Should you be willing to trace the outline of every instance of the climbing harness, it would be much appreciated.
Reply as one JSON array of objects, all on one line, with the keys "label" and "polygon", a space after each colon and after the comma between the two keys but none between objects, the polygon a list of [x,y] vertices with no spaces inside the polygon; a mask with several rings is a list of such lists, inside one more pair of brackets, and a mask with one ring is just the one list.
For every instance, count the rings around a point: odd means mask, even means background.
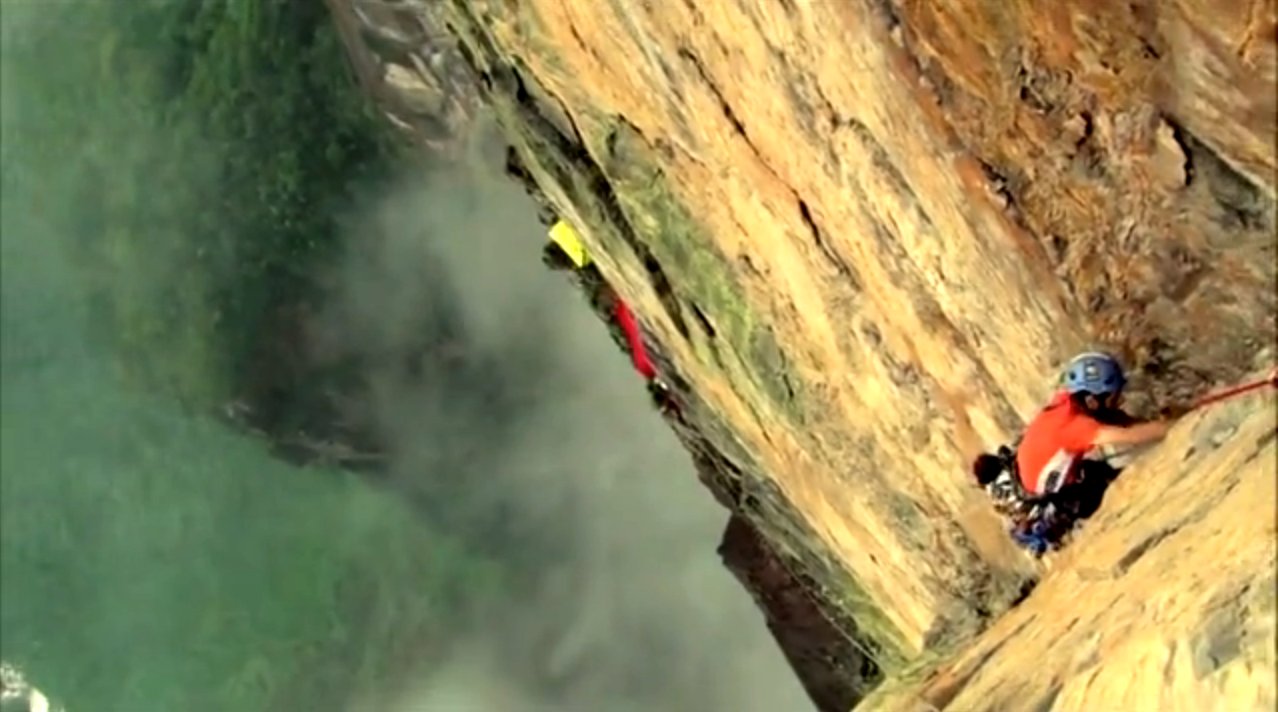
[{"label": "climbing harness", "polygon": [[[1059,538],[1054,535],[1053,529],[1055,514],[1052,510],[1039,513],[1035,513],[1022,522],[1013,524],[1008,530],[1014,541],[1031,552],[1036,558],[1041,556],[1051,549],[1059,546]],[[1052,505],[1046,505],[1050,510]]]},{"label": "climbing harness", "polygon": [[991,499],[996,511],[1008,521],[1008,533],[1016,543],[1027,549],[1036,557],[1041,556],[1054,546],[1054,539],[1060,524],[1056,508],[1051,502],[1029,495],[1020,483],[1015,460],[1015,452],[1012,447],[1002,444],[994,455],[981,455],[974,464],[973,468],[976,479]]}]

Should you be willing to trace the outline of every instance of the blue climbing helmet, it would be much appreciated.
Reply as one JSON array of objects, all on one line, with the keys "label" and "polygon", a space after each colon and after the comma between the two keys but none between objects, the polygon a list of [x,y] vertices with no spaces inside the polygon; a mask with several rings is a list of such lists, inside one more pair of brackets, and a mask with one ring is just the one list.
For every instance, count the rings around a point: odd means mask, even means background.
[{"label": "blue climbing helmet", "polygon": [[1113,356],[1099,352],[1087,352],[1074,357],[1066,367],[1063,379],[1065,389],[1071,394],[1089,393],[1101,397],[1120,393],[1125,385],[1126,381],[1121,365]]}]

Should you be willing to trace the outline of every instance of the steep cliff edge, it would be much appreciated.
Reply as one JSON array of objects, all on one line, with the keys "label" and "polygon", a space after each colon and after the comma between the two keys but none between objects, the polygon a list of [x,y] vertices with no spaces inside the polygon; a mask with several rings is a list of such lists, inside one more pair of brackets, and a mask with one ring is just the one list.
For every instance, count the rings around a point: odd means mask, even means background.
[{"label": "steep cliff edge", "polygon": [[[521,2],[381,3],[411,14],[425,8],[454,34],[538,193],[584,234],[604,274],[643,320],[688,406],[685,437],[714,493],[769,553],[876,669],[853,663],[857,680],[906,670],[924,651],[963,650],[954,670],[996,645],[989,641],[1070,595],[1068,585],[1048,583],[1011,614],[1000,617],[1039,573],[1011,544],[965,473],[971,455],[1012,435],[1039,404],[1057,367],[1074,351],[1098,342],[1120,352],[1134,372],[1135,407],[1145,410],[1210,384],[1236,380],[1255,368],[1257,351],[1275,339],[1275,9],[1272,2],[973,2],[740,0],[711,3],[532,0]],[[1103,557],[1109,540],[1153,535],[1200,505],[1186,497],[1144,510],[1121,488],[1077,548]],[[1176,464],[1173,471],[1210,489],[1238,479],[1264,489],[1232,456],[1243,444]],[[1100,595],[1140,596],[1147,578],[1123,572],[1090,588]],[[804,679],[844,674],[828,659],[795,666]],[[1259,444],[1249,465],[1273,477],[1272,445]],[[823,710],[854,701],[863,685],[819,700]],[[997,671],[966,682],[973,696],[1000,683]],[[763,564],[742,575],[767,605],[778,598],[758,589]],[[1202,515],[1233,522],[1228,497]],[[1129,627],[1159,620],[1130,612]],[[1270,529],[1273,512],[1253,511]],[[1134,518],[1108,533],[1105,522]]]},{"label": "steep cliff edge", "polygon": [[859,709],[874,710],[1266,710],[1275,708],[1275,638],[1278,628],[1275,464],[1278,460],[1274,398],[1227,405],[1178,426],[1168,440],[1118,480],[1107,503],[1026,600],[954,654],[880,687]]}]

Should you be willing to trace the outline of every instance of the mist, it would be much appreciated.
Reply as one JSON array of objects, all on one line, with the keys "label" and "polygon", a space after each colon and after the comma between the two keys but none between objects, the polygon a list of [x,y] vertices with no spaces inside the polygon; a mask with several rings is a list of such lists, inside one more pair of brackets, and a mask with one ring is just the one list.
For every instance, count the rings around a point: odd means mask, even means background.
[{"label": "mist", "polygon": [[546,237],[530,200],[491,166],[454,167],[405,181],[371,210],[356,233],[375,239],[349,240],[354,252],[343,265],[339,301],[323,319],[329,339],[394,351],[416,341],[424,314],[446,299],[459,319],[450,329],[465,358],[481,364],[488,388],[476,389],[449,368],[390,367],[367,374],[375,385],[376,420],[394,452],[390,469],[396,486],[435,494],[437,515],[470,540],[482,539],[496,557],[518,573],[515,586],[482,606],[457,632],[448,658],[424,674],[395,705],[395,710],[761,710],[799,710],[812,708],[747,593],[722,565],[714,551],[728,516],[697,480],[688,456],[651,405],[643,383],[569,280],[546,269],[538,258]]},{"label": "mist", "polygon": [[[797,711],[812,708],[752,602],[714,553],[728,515],[697,482],[690,460],[649,402],[642,382],[570,281],[540,263],[545,234],[529,198],[499,174],[501,145],[478,133],[482,151],[455,165],[399,156],[394,171],[321,177],[339,187],[297,197],[287,192],[307,182],[274,171],[341,151],[359,141],[323,133],[332,115],[363,131],[361,108],[330,83],[299,99],[265,81],[252,92],[280,103],[305,100],[305,112],[254,114],[253,135],[315,139],[289,147],[237,144],[234,119],[246,108],[220,96],[254,79],[252,61],[281,72],[299,61],[210,44],[198,61],[153,50],[167,32],[199,19],[219,38],[278,37],[295,19],[269,3],[257,15],[173,15],[166,4],[7,4],[3,14],[0,300],[0,656],[68,710],[339,710],[357,712]],[[276,327],[258,306],[304,268],[316,271],[325,293],[299,325],[306,362],[355,365],[361,396],[336,415],[359,422],[386,459],[381,466],[357,473],[325,463],[284,462],[268,440],[216,417],[241,381],[287,380],[305,395],[309,376],[280,354],[240,347]],[[278,193],[292,222],[330,212],[338,216],[331,246],[273,250],[274,203],[253,202]],[[320,36],[304,61],[342,63],[335,43]],[[185,71],[198,79],[196,90],[171,98]],[[289,124],[322,109],[330,113],[305,126]],[[206,116],[229,121],[210,136]],[[343,77],[302,67],[307,77]]]}]

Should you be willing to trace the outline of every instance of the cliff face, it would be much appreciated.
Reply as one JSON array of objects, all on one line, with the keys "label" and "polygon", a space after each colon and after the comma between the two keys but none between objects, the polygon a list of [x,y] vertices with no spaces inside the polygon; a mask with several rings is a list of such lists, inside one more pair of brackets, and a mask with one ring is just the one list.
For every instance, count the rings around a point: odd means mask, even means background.
[{"label": "cliff face", "polygon": [[1088,523],[1074,546],[1064,550],[1032,595],[953,655],[879,688],[861,708],[871,710],[1266,710],[1275,708],[1275,637],[1278,633],[1278,582],[1276,575],[1275,464],[1278,460],[1275,402],[1272,397],[1226,405],[1180,424],[1164,444],[1128,471],[1115,485],[1105,508]]},{"label": "cliff face", "polygon": [[[967,692],[927,693],[935,706],[981,709],[1003,675],[1018,676],[1006,639],[1044,646],[1091,635],[1094,624],[1035,632],[1079,591],[1137,658],[1180,635],[1172,631],[1140,648],[1142,626],[1161,625],[1161,613],[1141,603],[1155,562],[1178,560],[1178,542],[1221,517],[1221,537],[1272,533],[1273,513],[1241,495],[1272,497],[1272,421],[1255,414],[1243,430],[1254,439],[1180,460],[1171,443],[1140,472],[1230,494],[1207,507],[1187,489],[1178,499],[1125,482],[1061,566],[1112,572],[1083,585],[1059,571],[1011,613],[1002,616],[1040,572],[1012,546],[966,472],[971,456],[1011,437],[1043,400],[1058,367],[1075,351],[1098,344],[1120,352],[1133,372],[1132,405],[1141,411],[1253,371],[1275,337],[1275,3],[1208,0],[923,3],[914,0],[659,2],[458,2],[389,4],[447,27],[514,147],[519,169],[552,209],[581,230],[605,276],[641,317],[686,409],[680,429],[712,491],[735,515],[722,551],[752,588],[809,689],[845,685],[817,701],[824,710],[851,704],[880,673],[902,673],[926,652],[960,651],[946,674]],[[1206,574],[1174,583],[1184,631],[1217,624],[1206,612],[1226,584]],[[1273,546],[1238,553],[1237,578],[1272,611],[1272,587],[1260,585]],[[1147,551],[1140,566],[1097,565],[1126,547]],[[1086,688],[1061,689],[1056,707],[1086,709]],[[899,690],[903,701],[923,694],[898,680],[879,691]],[[1252,502],[1251,519],[1230,513],[1233,501]],[[794,647],[823,636],[830,642],[800,655]],[[1104,597],[1129,602],[1115,613]]]}]

